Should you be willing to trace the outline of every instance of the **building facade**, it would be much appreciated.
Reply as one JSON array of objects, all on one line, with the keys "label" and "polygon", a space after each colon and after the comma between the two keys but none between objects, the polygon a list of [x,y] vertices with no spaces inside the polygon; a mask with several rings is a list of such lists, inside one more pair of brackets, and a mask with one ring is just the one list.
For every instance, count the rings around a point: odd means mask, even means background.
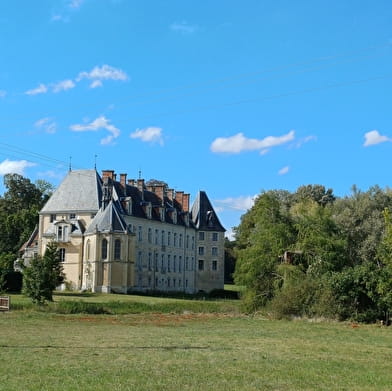
[{"label": "building facade", "polygon": [[190,209],[190,198],[189,194],[171,189],[164,182],[153,180],[146,182],[142,179],[127,180],[127,174],[120,174],[118,181],[114,170],[104,170],[101,176],[94,170],[79,170],[69,172],[63,181],[40,212],[38,231],[37,250],[39,254],[43,254],[49,242],[57,241],[68,287],[72,289],[83,289],[98,292],[161,291],[175,291],[193,293],[201,291],[208,292],[215,289],[223,289],[224,279],[224,230],[205,192],[199,191]]}]

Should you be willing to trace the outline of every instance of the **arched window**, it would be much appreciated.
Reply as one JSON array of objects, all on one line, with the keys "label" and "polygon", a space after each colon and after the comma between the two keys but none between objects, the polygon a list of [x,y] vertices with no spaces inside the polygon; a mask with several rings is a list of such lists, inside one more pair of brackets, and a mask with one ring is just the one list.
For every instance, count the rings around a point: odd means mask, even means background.
[{"label": "arched window", "polygon": [[91,250],[91,244],[89,239],[88,238],[86,245],[86,259],[89,260],[90,260]]},{"label": "arched window", "polygon": [[108,243],[106,239],[105,238],[102,240],[101,247],[101,251],[102,259],[107,259],[107,251]]},{"label": "arched window", "polygon": [[59,251],[60,262],[65,262],[65,248],[60,248]]},{"label": "arched window", "polygon": [[114,259],[116,260],[120,260],[121,256],[121,241],[120,239],[116,239],[114,243]]}]

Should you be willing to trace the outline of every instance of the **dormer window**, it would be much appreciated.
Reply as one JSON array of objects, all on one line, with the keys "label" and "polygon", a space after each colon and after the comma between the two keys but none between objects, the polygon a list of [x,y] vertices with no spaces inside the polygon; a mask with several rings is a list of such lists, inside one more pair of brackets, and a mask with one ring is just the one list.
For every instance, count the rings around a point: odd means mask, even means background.
[{"label": "dormer window", "polygon": [[165,219],[165,208],[161,207],[159,209],[160,216],[160,220],[163,222]]},{"label": "dormer window", "polygon": [[148,203],[146,207],[146,214],[148,219],[151,219],[152,217],[152,204],[150,203]]},{"label": "dormer window", "polygon": [[68,242],[69,240],[69,232],[70,228],[69,225],[65,224],[58,224],[56,228],[56,238],[58,242]]},{"label": "dormer window", "polygon": [[172,218],[173,224],[177,224],[177,211],[175,208],[172,213]]}]

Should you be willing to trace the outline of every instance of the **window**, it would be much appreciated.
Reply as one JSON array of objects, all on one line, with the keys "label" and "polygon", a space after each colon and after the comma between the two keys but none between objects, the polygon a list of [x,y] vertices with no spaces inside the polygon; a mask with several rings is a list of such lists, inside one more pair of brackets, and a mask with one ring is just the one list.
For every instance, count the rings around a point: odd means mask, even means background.
[{"label": "window", "polygon": [[158,269],[158,253],[155,253],[154,256],[155,270],[157,273]]},{"label": "window", "polygon": [[186,248],[189,248],[189,235],[186,235]]},{"label": "window", "polygon": [[70,228],[66,225],[58,225],[57,230],[57,241],[62,242],[67,242],[68,240],[68,228]]},{"label": "window", "polygon": [[138,229],[138,238],[139,242],[142,241],[142,226],[139,226]]},{"label": "window", "polygon": [[212,235],[212,241],[218,241],[218,233],[217,232],[213,232]]},{"label": "window", "polygon": [[214,260],[212,262],[212,269],[213,271],[217,271],[217,262],[218,261]]},{"label": "window", "polygon": [[171,232],[168,232],[167,241],[167,245],[170,246],[171,246]]},{"label": "window", "polygon": [[213,247],[212,246],[211,251],[212,256],[217,256],[218,254],[218,249],[217,247]]},{"label": "window", "polygon": [[205,239],[205,233],[203,232],[199,232],[199,240],[201,240],[201,241]]},{"label": "window", "polygon": [[204,247],[199,247],[198,250],[198,254],[200,255],[204,255]]},{"label": "window", "polygon": [[69,217],[71,220],[76,218],[76,214],[72,213],[69,215]]},{"label": "window", "polygon": [[186,257],[185,262],[185,270],[189,270],[189,264],[188,266],[189,262],[189,257]]},{"label": "window", "polygon": [[182,234],[179,234],[179,247],[182,247]]},{"label": "window", "polygon": [[86,259],[89,260],[90,260],[91,252],[91,244],[89,239],[88,238],[86,245]]},{"label": "window", "polygon": [[51,214],[50,217],[50,221],[51,223],[55,221],[56,221],[56,214]]},{"label": "window", "polygon": [[65,262],[65,248],[60,248],[59,251],[60,262]]},{"label": "window", "polygon": [[177,245],[177,233],[174,233],[173,236],[173,246],[176,247]]},{"label": "window", "polygon": [[171,256],[169,253],[167,256],[167,269],[169,273],[171,270]]},{"label": "window", "polygon": [[200,259],[198,261],[198,270],[200,271],[204,270],[204,260]]},{"label": "window", "polygon": [[116,260],[120,260],[121,258],[121,241],[120,239],[116,239],[114,243],[114,259]]},{"label": "window", "polygon": [[165,265],[163,264],[165,263],[164,254],[162,254],[161,257],[161,272],[164,272],[165,271],[164,268]]},{"label": "window", "polygon": [[165,244],[165,232],[163,229],[161,232],[161,245],[164,246]]},{"label": "window", "polygon": [[152,254],[153,253],[149,252],[148,257],[148,270],[150,270],[151,272],[152,268]]},{"label": "window", "polygon": [[155,229],[155,244],[158,245],[159,237],[159,230],[157,229]]},{"label": "window", "polygon": [[152,228],[148,228],[148,243],[152,243]]},{"label": "window", "polygon": [[179,256],[178,271],[179,272],[183,271],[182,270],[182,256]]},{"label": "window", "polygon": [[142,268],[143,259],[141,258],[143,258],[143,254],[142,251],[138,251],[137,266],[138,270],[141,270]]},{"label": "window", "polygon": [[193,235],[191,238],[191,249],[194,250],[195,246],[195,238]]},{"label": "window", "polygon": [[173,255],[173,272],[176,272],[177,267],[176,262],[177,264],[176,260],[177,262],[177,256],[175,255]]},{"label": "window", "polygon": [[101,245],[101,251],[102,259],[107,259],[107,251],[108,243],[106,239],[103,239]]}]

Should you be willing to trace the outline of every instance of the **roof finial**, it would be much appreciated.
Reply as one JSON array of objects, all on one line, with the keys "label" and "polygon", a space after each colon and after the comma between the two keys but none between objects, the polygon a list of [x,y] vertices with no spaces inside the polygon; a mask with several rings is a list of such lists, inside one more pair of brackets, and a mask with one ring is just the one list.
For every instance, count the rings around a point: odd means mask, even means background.
[{"label": "roof finial", "polygon": [[139,170],[138,175],[139,175],[138,179],[141,179],[141,175],[142,173],[140,169]]},{"label": "roof finial", "polygon": [[69,171],[72,171],[72,156],[70,156],[69,159]]},{"label": "roof finial", "polygon": [[98,155],[96,153],[94,156],[94,167],[95,171],[97,167],[97,159]]}]

